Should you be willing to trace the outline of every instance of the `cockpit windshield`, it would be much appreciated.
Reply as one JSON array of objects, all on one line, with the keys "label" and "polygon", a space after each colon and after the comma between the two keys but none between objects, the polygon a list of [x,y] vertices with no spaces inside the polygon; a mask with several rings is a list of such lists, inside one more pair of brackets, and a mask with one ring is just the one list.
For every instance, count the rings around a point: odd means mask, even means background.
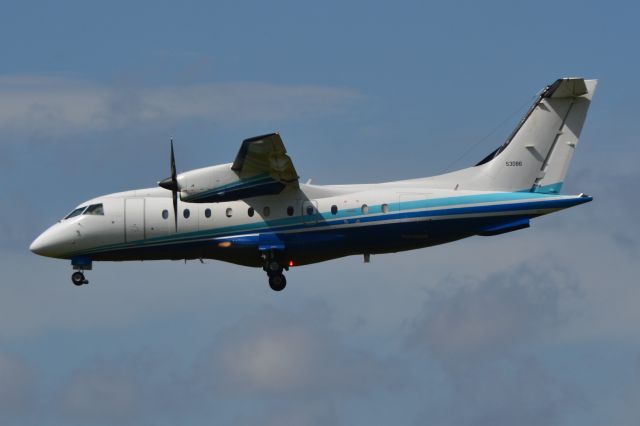
[{"label": "cockpit windshield", "polygon": [[82,206],[75,209],[70,213],[63,219],[69,219],[81,215],[97,215],[104,216],[104,211],[103,204],[102,203],[98,204],[95,204],[87,206]]},{"label": "cockpit windshield", "polygon": [[68,219],[79,215],[83,213],[83,212],[86,208],[86,206],[82,206],[78,208],[77,208],[67,215],[64,219]]},{"label": "cockpit windshield", "polygon": [[95,205],[90,205],[83,214],[86,215],[104,215],[104,213],[103,204],[93,204]]}]

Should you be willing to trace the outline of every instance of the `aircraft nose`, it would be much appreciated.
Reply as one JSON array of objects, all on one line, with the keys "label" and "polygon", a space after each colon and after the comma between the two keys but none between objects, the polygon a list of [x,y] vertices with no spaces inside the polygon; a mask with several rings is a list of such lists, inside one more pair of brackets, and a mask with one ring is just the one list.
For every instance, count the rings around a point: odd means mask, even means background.
[{"label": "aircraft nose", "polygon": [[53,257],[57,257],[63,254],[65,247],[69,241],[64,236],[63,230],[54,225],[54,226],[50,228],[37,237],[30,245],[29,250],[34,253],[42,256]]},{"label": "aircraft nose", "polygon": [[30,244],[29,250],[34,253],[40,255],[45,256],[49,253],[51,245],[47,240],[47,235],[46,237],[47,232],[45,232],[39,236]]}]

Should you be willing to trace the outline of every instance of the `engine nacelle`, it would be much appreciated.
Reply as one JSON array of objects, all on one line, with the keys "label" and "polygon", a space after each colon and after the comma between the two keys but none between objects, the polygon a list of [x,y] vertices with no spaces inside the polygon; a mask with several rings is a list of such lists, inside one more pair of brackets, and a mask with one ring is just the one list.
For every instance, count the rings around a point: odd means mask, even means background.
[{"label": "engine nacelle", "polygon": [[187,202],[200,203],[233,201],[263,195],[270,195],[279,193],[284,189],[285,184],[275,179],[269,173],[263,173],[241,178],[239,174],[232,169],[232,163],[219,165],[188,171],[178,175],[177,179],[180,190],[179,194],[182,201]]}]

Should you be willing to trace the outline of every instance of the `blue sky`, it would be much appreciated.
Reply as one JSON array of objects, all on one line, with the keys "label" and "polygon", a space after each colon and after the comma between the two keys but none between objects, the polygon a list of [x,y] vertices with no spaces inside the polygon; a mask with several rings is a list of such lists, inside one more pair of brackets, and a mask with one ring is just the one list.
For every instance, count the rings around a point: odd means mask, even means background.
[{"label": "blue sky", "polygon": [[[0,423],[25,425],[136,424],[261,424],[636,425],[640,419],[639,242],[637,212],[639,108],[638,7],[634,2],[293,2],[66,2],[6,3],[0,16],[0,234],[0,265],[4,272],[0,287]],[[180,170],[232,161],[243,138],[279,130],[301,176],[316,183],[371,182],[425,176],[474,163],[502,142],[538,91],[559,77],[580,75],[600,81],[564,191],[594,195],[595,202],[535,221],[531,229],[491,238],[477,237],[430,249],[373,257],[370,265],[355,257],[291,270],[287,290],[277,295],[267,287],[262,271],[213,262],[98,263],[90,273],[91,285],[75,289],[67,262],[36,257],[26,249],[36,235],[82,201],[101,194],[153,185],[168,174],[168,139],[174,137]]]}]

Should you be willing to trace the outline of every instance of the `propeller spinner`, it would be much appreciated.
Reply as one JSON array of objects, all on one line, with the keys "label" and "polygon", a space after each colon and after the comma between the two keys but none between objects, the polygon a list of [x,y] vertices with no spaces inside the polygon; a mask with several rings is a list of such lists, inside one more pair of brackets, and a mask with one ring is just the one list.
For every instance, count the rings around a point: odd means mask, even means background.
[{"label": "propeller spinner", "polygon": [[178,220],[177,211],[177,207],[178,191],[180,191],[179,184],[177,180],[177,175],[175,163],[175,158],[173,145],[173,141],[171,138],[170,159],[170,164],[171,176],[163,180],[158,182],[158,185],[163,188],[172,191],[172,198],[174,215],[175,229],[177,233],[177,224]]}]

